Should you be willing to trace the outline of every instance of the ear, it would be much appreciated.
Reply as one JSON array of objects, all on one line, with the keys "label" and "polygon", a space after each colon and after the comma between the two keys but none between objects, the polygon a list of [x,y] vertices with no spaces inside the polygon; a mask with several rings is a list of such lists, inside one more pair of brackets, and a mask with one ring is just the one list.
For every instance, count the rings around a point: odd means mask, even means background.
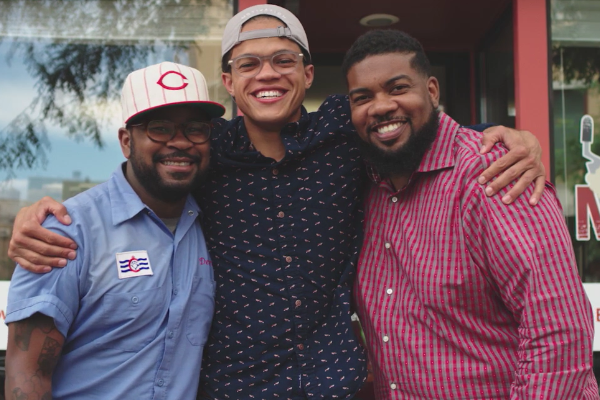
[{"label": "ear", "polygon": [[439,84],[438,79],[432,76],[428,78],[427,85],[429,95],[435,109],[437,109],[439,105],[439,97],[440,93],[439,88]]},{"label": "ear", "polygon": [[309,89],[311,86],[313,82],[314,78],[314,65],[310,64],[312,65],[307,65],[304,67],[305,81],[305,89]]},{"label": "ear", "polygon": [[125,128],[120,128],[118,132],[118,136],[122,152],[126,159],[129,159],[131,154],[131,132]]},{"label": "ear", "polygon": [[232,97],[236,97],[235,96],[232,79],[232,73],[222,73],[222,82],[224,86],[228,92]]}]

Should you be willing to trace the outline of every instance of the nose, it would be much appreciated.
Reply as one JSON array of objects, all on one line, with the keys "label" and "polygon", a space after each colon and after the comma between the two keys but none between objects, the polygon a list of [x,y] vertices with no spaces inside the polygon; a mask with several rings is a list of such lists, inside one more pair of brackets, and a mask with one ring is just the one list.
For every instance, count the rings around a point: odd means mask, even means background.
[{"label": "nose", "polygon": [[384,116],[398,109],[398,104],[390,97],[386,95],[376,95],[371,104],[368,111],[370,116],[375,117]]},{"label": "nose", "polygon": [[176,126],[176,134],[167,142],[167,146],[183,150],[184,149],[188,149],[192,147],[193,143],[183,134],[183,130],[182,126]]},{"label": "nose", "polygon": [[254,77],[258,80],[264,80],[277,79],[281,77],[281,74],[274,70],[272,66],[270,61],[266,59],[263,59],[261,71],[260,69],[259,73]]}]

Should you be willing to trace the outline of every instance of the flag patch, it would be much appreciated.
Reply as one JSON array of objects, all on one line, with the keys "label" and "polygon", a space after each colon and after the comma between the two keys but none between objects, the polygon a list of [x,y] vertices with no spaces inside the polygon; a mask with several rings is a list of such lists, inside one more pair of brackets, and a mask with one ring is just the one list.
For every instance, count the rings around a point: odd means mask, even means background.
[{"label": "flag patch", "polygon": [[153,275],[153,273],[147,251],[141,250],[139,251],[134,251],[118,253],[116,255],[116,259],[119,279],[122,279],[147,275]]}]

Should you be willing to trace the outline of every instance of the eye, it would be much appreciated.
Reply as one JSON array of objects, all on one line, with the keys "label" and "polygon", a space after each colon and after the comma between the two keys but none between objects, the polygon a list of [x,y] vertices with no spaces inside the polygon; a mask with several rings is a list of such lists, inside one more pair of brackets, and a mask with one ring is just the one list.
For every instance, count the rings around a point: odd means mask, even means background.
[{"label": "eye", "polygon": [[252,58],[243,58],[245,59],[241,59],[236,62],[236,68],[239,70],[245,70],[245,71],[253,69],[258,67],[259,63],[260,63],[258,59]]},{"label": "eye", "polygon": [[396,94],[405,92],[409,87],[408,85],[404,84],[400,84],[393,86],[391,92]]},{"label": "eye", "polygon": [[350,99],[353,104],[361,104],[366,102],[369,98],[369,96],[365,94],[356,94],[358,95],[353,95]]}]

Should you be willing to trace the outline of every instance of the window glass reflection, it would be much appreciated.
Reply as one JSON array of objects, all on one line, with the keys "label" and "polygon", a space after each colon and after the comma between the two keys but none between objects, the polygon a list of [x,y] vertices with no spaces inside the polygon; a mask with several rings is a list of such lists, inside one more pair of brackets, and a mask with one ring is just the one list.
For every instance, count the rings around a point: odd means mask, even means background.
[{"label": "window glass reflection", "polygon": [[19,208],[46,195],[63,200],[107,179],[123,158],[117,139],[121,113],[119,101],[121,85],[127,74],[137,68],[167,60],[189,65],[199,69],[206,76],[211,98],[227,107],[226,117],[231,117],[231,100],[220,81],[220,45],[222,33],[226,23],[233,13],[233,0],[34,0],[0,0],[0,146],[0,252],[0,279],[9,279],[13,264],[5,256],[14,216]]},{"label": "window glass reflection", "polygon": [[552,60],[554,135],[554,156],[555,178],[558,193],[574,244],[579,269],[584,282],[600,282],[600,225],[594,224],[596,212],[600,210],[600,184],[600,170],[595,166],[600,164],[600,70],[600,1],[587,1],[553,0],[551,4],[552,28]]}]

